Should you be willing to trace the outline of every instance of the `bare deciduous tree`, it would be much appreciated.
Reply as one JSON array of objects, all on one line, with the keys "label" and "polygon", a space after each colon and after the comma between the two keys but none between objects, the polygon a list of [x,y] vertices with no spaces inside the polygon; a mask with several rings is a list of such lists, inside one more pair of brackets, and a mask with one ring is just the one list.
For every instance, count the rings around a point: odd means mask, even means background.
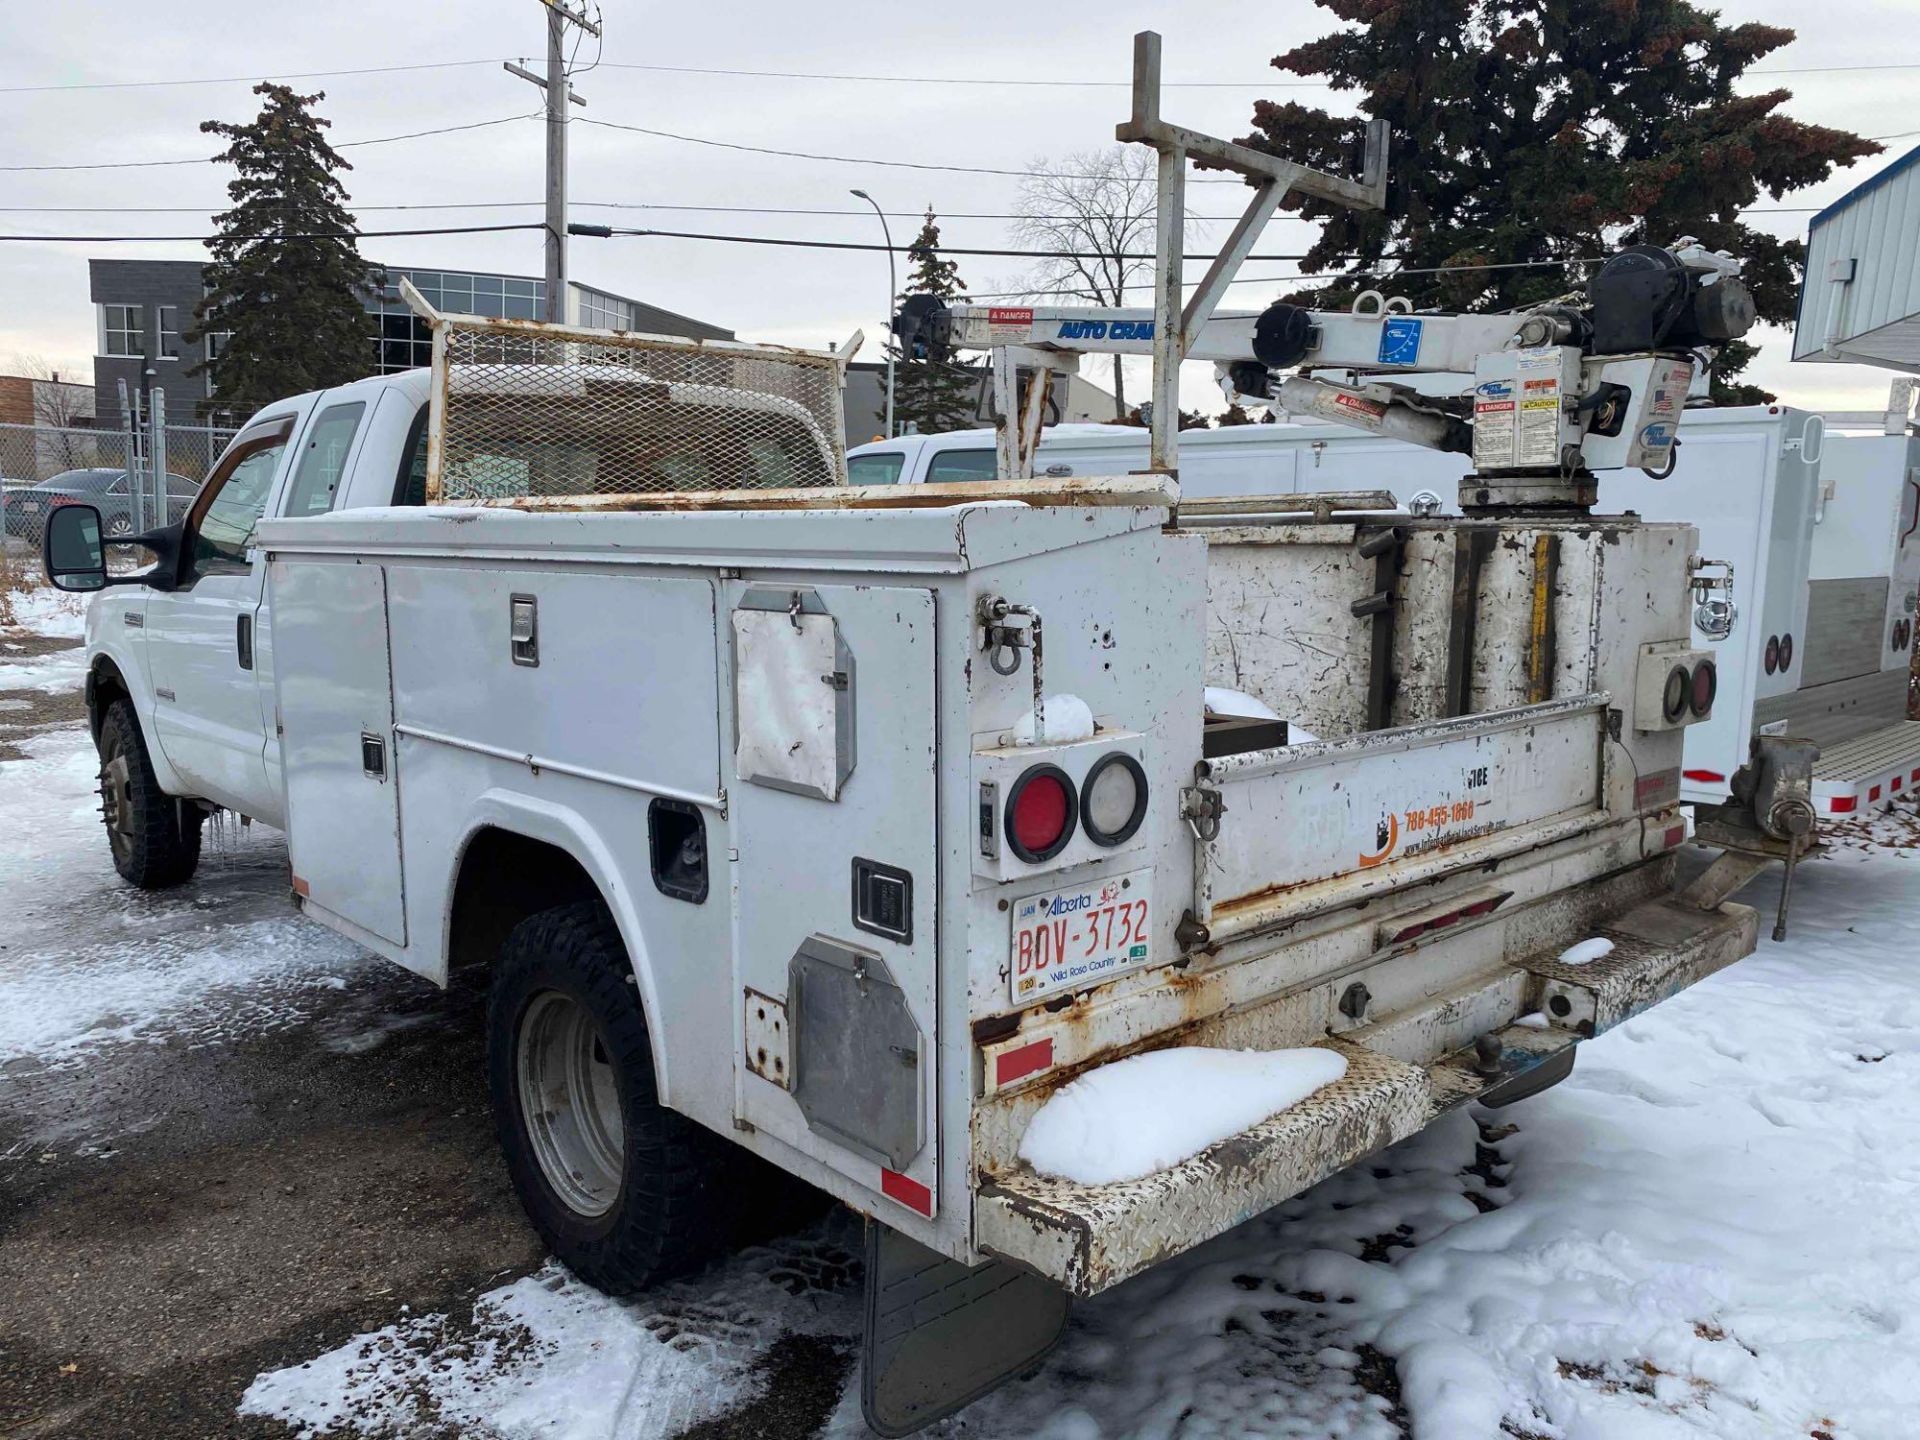
[{"label": "bare deciduous tree", "polygon": [[[1033,163],[1014,203],[1013,233],[1022,243],[1065,253],[1038,263],[1027,285],[1029,293],[1079,299],[1097,305],[1120,307],[1152,286],[1156,177],[1154,152],[1142,145],[1119,145]],[[1112,356],[1116,420],[1128,415],[1121,356]]]}]

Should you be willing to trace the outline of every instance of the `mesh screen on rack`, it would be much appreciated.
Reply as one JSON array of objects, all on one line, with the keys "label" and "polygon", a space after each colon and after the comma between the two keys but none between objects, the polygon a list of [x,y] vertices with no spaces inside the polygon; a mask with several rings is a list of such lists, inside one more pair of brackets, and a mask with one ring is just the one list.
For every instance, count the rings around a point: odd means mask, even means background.
[{"label": "mesh screen on rack", "polygon": [[580,338],[579,332],[528,332],[448,320],[437,474],[430,479],[429,499],[445,502],[658,494],[672,492],[836,486],[846,483],[839,370],[833,356],[742,345],[730,347],[642,336]]}]

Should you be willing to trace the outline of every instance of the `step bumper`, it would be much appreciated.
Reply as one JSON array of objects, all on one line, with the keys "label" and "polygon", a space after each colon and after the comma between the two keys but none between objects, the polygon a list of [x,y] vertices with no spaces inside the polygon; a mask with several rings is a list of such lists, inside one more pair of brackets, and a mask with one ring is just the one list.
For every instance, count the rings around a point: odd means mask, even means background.
[{"label": "step bumper", "polygon": [[[1614,953],[1587,966],[1562,966],[1552,954],[1516,967],[1528,976],[1528,1010],[1539,1009],[1550,1019],[1546,1028],[1513,1024],[1502,1030],[1499,1074],[1482,1075],[1470,1047],[1422,1068],[1337,1038],[1320,1042],[1348,1056],[1347,1076],[1301,1103],[1166,1170],[1134,1181],[1087,1186],[1043,1177],[1025,1166],[982,1181],[975,1197],[976,1245],[981,1251],[1037,1271],[1080,1297],[1091,1296],[1234,1227],[1382,1148],[1415,1134],[1441,1115],[1663,1000],[1753,951],[1758,917],[1749,907],[1731,904],[1703,913],[1663,897],[1620,914],[1597,932],[1615,941]],[[1511,984],[1510,970],[1490,983]]]}]

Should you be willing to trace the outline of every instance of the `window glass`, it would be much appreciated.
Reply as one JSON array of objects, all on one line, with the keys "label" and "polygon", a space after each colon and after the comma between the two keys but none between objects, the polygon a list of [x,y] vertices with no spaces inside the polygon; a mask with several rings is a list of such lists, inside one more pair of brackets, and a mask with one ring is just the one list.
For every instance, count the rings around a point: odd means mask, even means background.
[{"label": "window glass", "polygon": [[849,483],[855,485],[871,485],[896,483],[904,466],[904,455],[897,453],[877,453],[851,457],[848,461]]},{"label": "window glass", "polygon": [[179,358],[181,351],[180,337],[178,329],[178,306],[160,306],[156,308],[158,333],[158,355],[163,358]]},{"label": "window glass", "polygon": [[331,406],[321,412],[308,429],[282,512],[288,518],[324,514],[332,508],[351,443],[365,409],[364,401]]},{"label": "window glass", "polygon": [[132,356],[142,354],[142,323],[141,306],[126,304],[107,304],[102,306],[104,353],[111,356]]},{"label": "window glass", "polygon": [[285,432],[262,431],[258,437],[260,448],[252,450],[230,470],[201,515],[193,542],[192,571],[197,574],[246,572],[246,551],[255,526],[262,513],[286,442]]},{"label": "window glass", "polygon": [[400,506],[423,506],[426,502],[426,485],[428,440],[426,429],[429,407],[423,404],[411,426],[407,449],[396,484],[394,504]]},{"label": "window glass", "polygon": [[992,449],[946,450],[934,456],[928,467],[927,482],[992,480],[996,473],[996,452]]}]

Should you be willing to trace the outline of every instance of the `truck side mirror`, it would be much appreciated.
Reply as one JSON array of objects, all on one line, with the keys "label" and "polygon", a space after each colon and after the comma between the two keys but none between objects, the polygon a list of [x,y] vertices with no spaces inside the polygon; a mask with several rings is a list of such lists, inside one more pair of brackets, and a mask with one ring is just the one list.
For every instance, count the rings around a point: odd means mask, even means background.
[{"label": "truck side mirror", "polygon": [[50,582],[58,589],[65,591],[91,591],[106,587],[108,580],[102,539],[100,511],[94,506],[83,502],[57,506],[47,517],[44,527],[42,549],[43,567]]}]

